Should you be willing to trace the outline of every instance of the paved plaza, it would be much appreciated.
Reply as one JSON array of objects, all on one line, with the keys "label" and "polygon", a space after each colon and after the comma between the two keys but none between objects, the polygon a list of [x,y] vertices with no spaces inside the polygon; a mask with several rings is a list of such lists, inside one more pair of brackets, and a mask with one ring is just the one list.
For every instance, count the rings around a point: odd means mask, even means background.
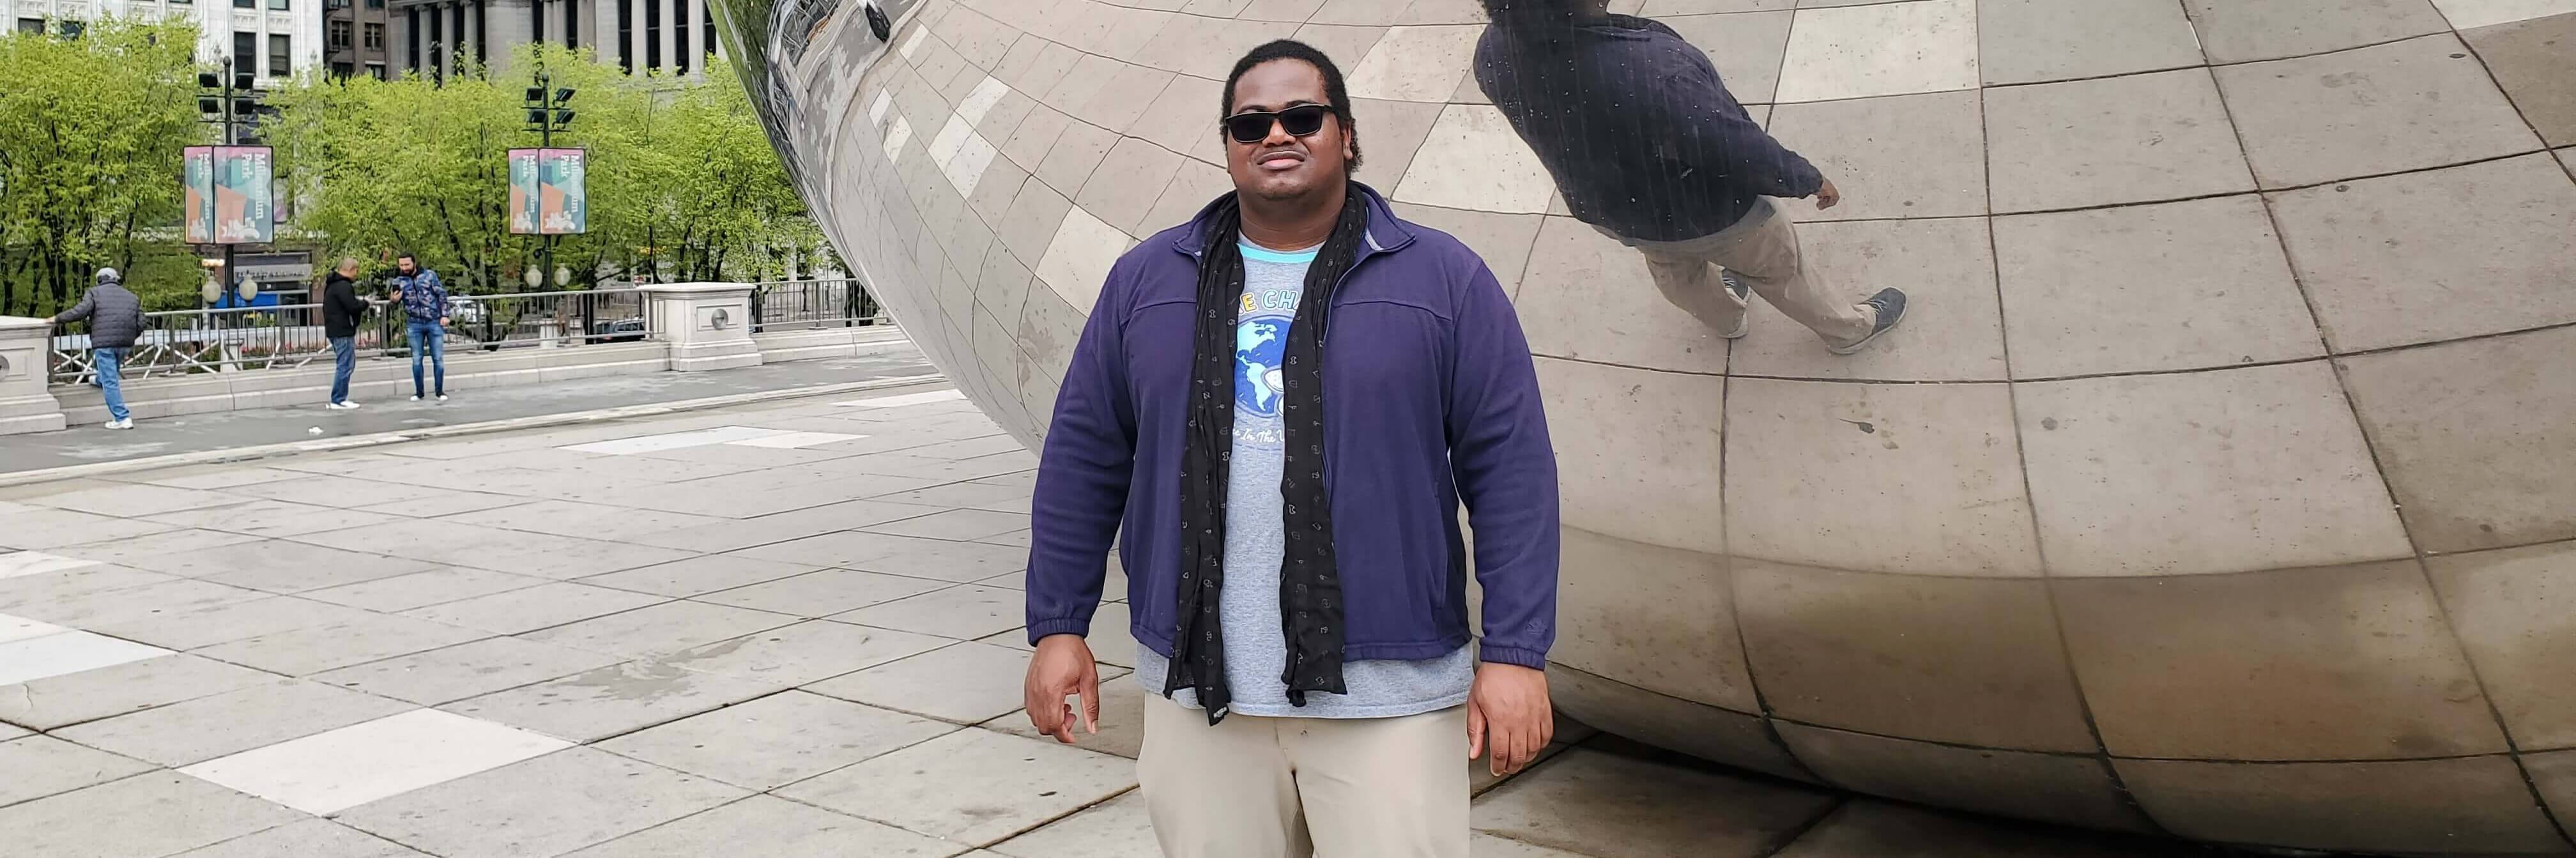
[{"label": "paved plaza", "polygon": [[[1143,693],[1127,680],[1126,605],[1104,604],[1096,630],[1108,693],[1105,729],[1076,748],[1030,738],[1021,706],[1021,575],[1034,456],[952,390],[933,385],[527,430],[0,488],[0,772],[0,851],[13,856],[769,856],[1154,856],[1135,783]],[[2196,850],[2164,843],[2114,842],[1917,810],[1681,760],[1570,725],[1547,761],[1508,783],[1475,777],[1478,858],[1802,856],[2150,855]]]}]

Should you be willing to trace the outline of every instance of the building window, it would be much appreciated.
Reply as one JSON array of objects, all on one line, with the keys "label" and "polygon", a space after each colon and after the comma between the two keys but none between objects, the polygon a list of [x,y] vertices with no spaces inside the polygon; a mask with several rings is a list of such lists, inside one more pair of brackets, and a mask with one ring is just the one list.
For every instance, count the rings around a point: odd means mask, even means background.
[{"label": "building window", "polygon": [[386,47],[385,30],[385,25],[380,23],[366,23],[364,29],[364,47],[369,50],[382,50]]},{"label": "building window", "polygon": [[622,70],[630,74],[635,71],[636,58],[633,54],[632,40],[635,22],[634,17],[636,0],[618,0],[617,8],[618,16],[618,27],[615,47],[617,59]]},{"label": "building window", "polygon": [[66,40],[77,40],[85,34],[86,22],[78,20],[66,20],[59,23],[59,36]]},{"label": "building window", "polygon": [[691,50],[691,23],[685,19],[686,11],[685,2],[675,2],[673,10],[674,15],[672,23],[673,41],[672,62],[678,74],[688,74],[693,67],[694,54]]},{"label": "building window", "polygon": [[233,0],[233,7],[239,9],[258,9],[258,4],[257,0]]},{"label": "building window", "polygon": [[267,7],[273,11],[291,11],[290,0],[268,0]]},{"label": "building window", "polygon": [[368,74],[380,81],[388,80],[388,70],[386,64],[381,62],[368,62],[366,66]]},{"label": "building window", "polygon": [[233,50],[231,56],[234,71],[238,74],[243,73],[255,73],[257,61],[257,33],[235,32],[233,36]]},{"label": "building window", "polygon": [[709,11],[702,24],[702,37],[699,43],[701,47],[701,54],[715,52],[718,37],[716,25],[713,18],[715,5],[711,3],[706,7]]},{"label": "building window", "polygon": [[331,66],[333,79],[346,81],[354,72],[353,64],[345,61],[334,61]]},{"label": "building window", "polygon": [[366,0],[365,7],[371,9],[384,9],[386,5],[385,0]]},{"label": "building window", "polygon": [[290,76],[292,57],[290,36],[285,34],[271,34],[268,38],[269,47],[268,66],[268,76],[280,78]]},{"label": "building window", "polygon": [[24,34],[42,35],[46,30],[44,18],[18,18],[16,24],[16,32]]},{"label": "building window", "polygon": [[328,21],[328,49],[336,52],[350,49],[353,41],[354,22],[343,20]]},{"label": "building window", "polygon": [[406,10],[408,21],[407,32],[407,49],[406,58],[408,70],[416,74],[422,70],[422,25],[418,7],[413,7]]}]

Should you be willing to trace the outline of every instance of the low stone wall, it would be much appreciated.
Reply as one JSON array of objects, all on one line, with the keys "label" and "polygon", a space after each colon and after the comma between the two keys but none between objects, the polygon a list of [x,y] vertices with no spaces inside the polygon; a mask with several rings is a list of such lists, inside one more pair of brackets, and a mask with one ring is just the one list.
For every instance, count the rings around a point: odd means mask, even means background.
[{"label": "low stone wall", "polygon": [[[333,368],[327,354],[300,368],[252,370],[127,380],[121,387],[133,417],[144,419],[277,406],[327,403]],[[498,352],[454,350],[448,352],[446,386],[453,393],[609,375],[637,375],[671,371],[671,344],[659,341],[552,348],[524,348]],[[763,363],[859,355],[901,346],[907,340],[897,327],[889,326],[785,332],[754,336]],[[411,395],[410,361],[407,357],[361,359],[352,378],[350,398],[362,402],[398,400]],[[100,389],[84,384],[52,386],[51,391],[71,425],[104,423],[108,418]]]},{"label": "low stone wall", "polygon": [[886,341],[902,342],[905,338],[891,324],[859,327],[822,327],[794,330],[777,330],[751,335],[765,362],[858,356],[882,349]]}]

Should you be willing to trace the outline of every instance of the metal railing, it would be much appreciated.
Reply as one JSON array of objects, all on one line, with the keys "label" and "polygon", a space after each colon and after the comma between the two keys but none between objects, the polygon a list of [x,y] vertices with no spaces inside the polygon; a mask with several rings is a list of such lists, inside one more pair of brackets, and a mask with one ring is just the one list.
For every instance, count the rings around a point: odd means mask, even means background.
[{"label": "metal railing", "polygon": [[[332,358],[320,304],[291,305],[146,313],[146,327],[120,366],[122,377],[129,380],[203,373],[296,368]],[[449,352],[574,346],[655,339],[647,294],[634,288],[497,295],[458,295],[451,297],[445,340]],[[360,358],[408,356],[406,324],[399,304],[371,300],[374,309],[354,334]],[[86,323],[74,323],[51,338],[49,379],[56,384],[95,383],[95,370]]]},{"label": "metal railing", "polygon": [[751,296],[752,332],[877,325],[891,322],[882,307],[857,279],[767,282],[756,284]]}]

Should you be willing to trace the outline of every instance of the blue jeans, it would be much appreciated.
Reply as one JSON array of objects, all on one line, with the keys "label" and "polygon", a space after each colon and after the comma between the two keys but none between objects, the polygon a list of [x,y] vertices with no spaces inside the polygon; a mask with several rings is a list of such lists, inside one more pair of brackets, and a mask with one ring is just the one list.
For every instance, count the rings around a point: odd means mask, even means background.
[{"label": "blue jeans", "polygon": [[416,397],[432,395],[424,391],[423,364],[424,352],[430,361],[434,371],[436,395],[443,395],[444,381],[444,328],[435,321],[410,320],[407,324],[406,334]]},{"label": "blue jeans", "polygon": [[123,421],[131,415],[121,395],[121,362],[130,348],[95,348],[94,353],[95,372],[112,421]]},{"label": "blue jeans", "polygon": [[330,400],[333,405],[346,402],[355,363],[354,337],[329,337],[329,344],[334,356],[334,374]]}]

